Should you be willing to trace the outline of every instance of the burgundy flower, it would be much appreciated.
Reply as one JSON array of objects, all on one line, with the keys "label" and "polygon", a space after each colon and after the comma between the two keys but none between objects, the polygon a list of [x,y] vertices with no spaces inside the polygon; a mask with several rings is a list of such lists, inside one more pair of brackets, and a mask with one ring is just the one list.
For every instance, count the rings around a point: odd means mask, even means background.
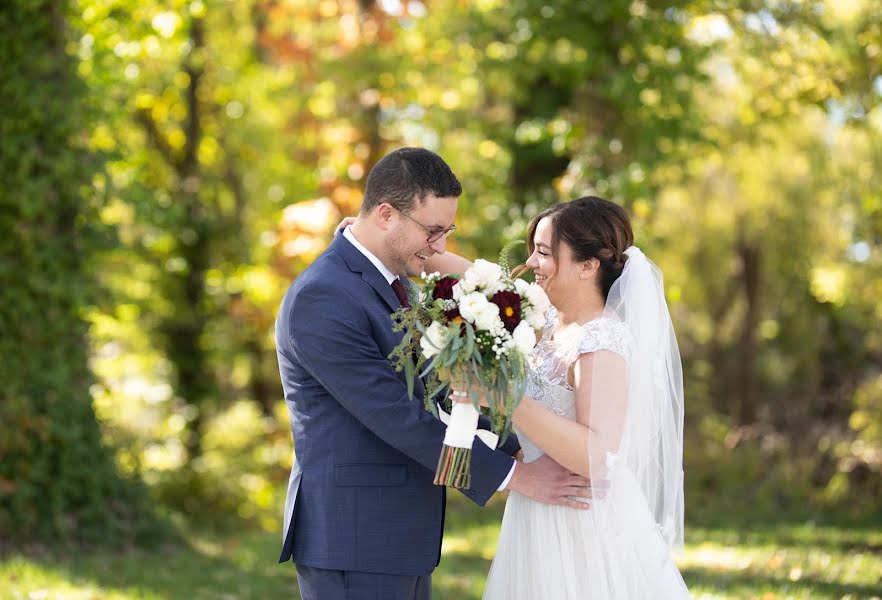
[{"label": "burgundy flower", "polygon": [[454,307],[444,312],[445,317],[449,323],[453,322],[457,319],[462,322],[462,319],[458,307]]},{"label": "burgundy flower", "polygon": [[511,291],[504,290],[498,292],[489,300],[499,307],[499,315],[507,331],[513,332],[521,320],[521,298],[519,294]]},{"label": "burgundy flower", "polygon": [[433,299],[453,300],[453,287],[458,283],[458,279],[449,276],[445,276],[436,282],[433,291]]}]

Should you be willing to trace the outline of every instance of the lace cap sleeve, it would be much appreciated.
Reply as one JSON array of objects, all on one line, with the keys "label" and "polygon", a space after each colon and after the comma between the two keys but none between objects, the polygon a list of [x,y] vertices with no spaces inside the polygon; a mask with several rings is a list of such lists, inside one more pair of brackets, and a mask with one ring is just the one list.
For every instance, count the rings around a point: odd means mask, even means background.
[{"label": "lace cap sleeve", "polygon": [[581,354],[605,350],[618,354],[630,363],[630,356],[633,342],[633,338],[626,324],[612,319],[604,318],[585,323],[579,340],[572,356],[574,362]]}]

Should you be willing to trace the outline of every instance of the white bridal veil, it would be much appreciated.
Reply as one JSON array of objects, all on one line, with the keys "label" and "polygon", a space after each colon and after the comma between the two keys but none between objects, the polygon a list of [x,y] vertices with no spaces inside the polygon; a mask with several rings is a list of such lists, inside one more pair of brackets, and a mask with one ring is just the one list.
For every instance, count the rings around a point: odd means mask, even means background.
[{"label": "white bridal veil", "polygon": [[[632,488],[634,496],[642,492],[649,511],[668,546],[679,547],[683,542],[684,513],[683,470],[682,466],[684,402],[680,356],[664,293],[662,272],[637,248],[632,246],[625,252],[628,257],[621,275],[613,285],[607,299],[604,317],[624,324],[621,330],[628,338],[626,358],[607,351],[596,352],[593,359],[589,421],[592,432],[589,454],[592,485],[598,488],[619,483],[622,479],[615,472],[626,466],[630,483],[619,487]],[[593,503],[592,509],[601,513],[618,509],[601,501]]]}]

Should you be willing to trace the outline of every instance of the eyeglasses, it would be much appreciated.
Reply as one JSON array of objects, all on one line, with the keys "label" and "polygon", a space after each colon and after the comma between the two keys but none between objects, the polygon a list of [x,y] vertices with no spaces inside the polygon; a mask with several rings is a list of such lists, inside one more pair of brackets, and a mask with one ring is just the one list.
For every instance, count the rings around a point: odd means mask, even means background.
[{"label": "eyeglasses", "polygon": [[449,228],[440,230],[429,227],[421,223],[402,210],[396,209],[401,214],[422,228],[427,234],[427,243],[434,243],[442,238],[446,238],[449,234],[456,230],[456,225],[452,224]]}]

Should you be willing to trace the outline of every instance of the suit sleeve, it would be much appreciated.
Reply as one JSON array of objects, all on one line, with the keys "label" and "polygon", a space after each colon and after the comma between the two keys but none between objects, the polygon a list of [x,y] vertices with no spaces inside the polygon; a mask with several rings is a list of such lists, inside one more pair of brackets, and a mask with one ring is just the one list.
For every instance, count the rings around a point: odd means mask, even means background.
[{"label": "suit sleeve", "polygon": [[[287,317],[289,343],[300,363],[346,410],[383,441],[432,471],[436,468],[446,426],[422,408],[421,403],[409,398],[406,386],[371,334],[371,324],[363,308],[343,291],[338,288],[316,284],[302,289],[296,301],[291,303]],[[490,449],[479,442],[474,444],[472,455],[472,489],[462,493],[482,506],[497,489],[511,468],[512,458],[503,452]]]},{"label": "suit sleeve", "polygon": [[516,435],[512,431],[509,435],[505,442],[498,448],[503,452],[510,456],[514,456],[521,448],[519,441]]},{"label": "suit sleeve", "polygon": [[[500,445],[498,449],[510,456],[514,456],[521,448],[518,438],[512,430],[509,434],[504,444]],[[485,430],[492,431],[492,425],[489,419],[482,415],[479,419],[478,427]]]}]

